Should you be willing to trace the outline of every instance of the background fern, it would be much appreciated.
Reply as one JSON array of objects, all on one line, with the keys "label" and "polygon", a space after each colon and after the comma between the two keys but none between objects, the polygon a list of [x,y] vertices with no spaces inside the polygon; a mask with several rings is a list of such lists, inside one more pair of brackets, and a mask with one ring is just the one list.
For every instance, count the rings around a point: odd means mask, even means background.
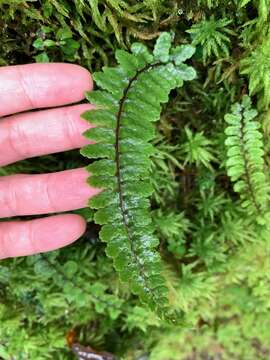
[{"label": "background fern", "polygon": [[226,114],[225,119],[229,125],[225,131],[227,138],[225,142],[228,148],[227,154],[228,160],[227,159],[228,174],[235,183],[233,189],[241,194],[242,202],[242,206],[246,208],[248,213],[257,217],[258,222],[264,223],[268,220],[264,217],[268,211],[269,204],[268,199],[269,186],[264,173],[264,153],[263,148],[262,135],[259,130],[260,124],[254,119],[257,115],[257,111],[251,108],[251,102],[249,97],[245,96],[240,106],[239,102],[232,107],[232,114]]},{"label": "background fern", "polygon": [[[242,173],[235,181],[227,174],[232,165],[225,165],[232,156],[227,154],[232,145],[225,145],[225,141],[236,135],[225,133],[226,129],[247,123],[257,128],[251,131],[257,138],[254,155],[261,160],[254,166],[249,158],[249,173],[264,172],[262,194],[254,181],[253,187],[262,212],[267,220],[270,153],[269,140],[268,68],[269,0],[238,1],[234,0],[124,1],[37,1],[0,1],[0,65],[44,61],[64,61],[78,63],[98,73],[103,66],[116,67],[115,51],[120,48],[130,53],[132,42],[141,42],[151,52],[160,33],[166,31],[174,34],[172,48],[197,41],[196,52],[187,63],[196,69],[197,78],[172,91],[168,103],[161,105],[161,114],[156,124],[156,137],[150,141],[155,150],[150,159],[150,181],[154,191],[150,197],[151,212],[159,244],[158,249],[164,264],[162,274],[165,280],[171,310],[180,309],[183,315],[181,325],[171,325],[162,321],[139,300],[113,270],[113,261],[105,253],[106,245],[98,238],[100,227],[90,222],[85,235],[77,242],[66,248],[40,256],[3,260],[0,264],[0,357],[4,359],[74,359],[64,339],[71,330],[75,331],[77,341],[101,351],[107,350],[126,360],[148,359],[155,360],[201,360],[206,359],[269,360],[270,295],[269,291],[270,249],[268,223],[262,224],[248,192],[244,188],[238,193],[234,188],[239,181],[247,181]],[[89,165],[89,160],[75,151],[71,151],[24,161],[0,169],[0,174],[52,172]],[[249,105],[242,102],[245,95],[249,95],[252,104],[249,111],[257,110],[257,116],[247,121],[244,116]],[[90,221],[94,216],[90,208],[78,211]],[[229,125],[224,118],[226,114],[236,121]],[[237,103],[237,114],[233,115],[231,105]],[[207,28],[204,32],[197,31],[192,34],[186,31]],[[242,206],[246,200],[251,204],[247,207]],[[246,147],[246,154],[254,152]],[[228,40],[218,37],[222,33]]]},{"label": "background fern", "polygon": [[259,106],[264,109],[268,109],[270,102],[270,66],[269,62],[268,57],[270,46],[270,40],[267,36],[260,45],[252,51],[249,56],[241,61],[241,74],[247,74],[249,78],[249,90],[250,96],[261,92],[262,96],[260,98]]}]

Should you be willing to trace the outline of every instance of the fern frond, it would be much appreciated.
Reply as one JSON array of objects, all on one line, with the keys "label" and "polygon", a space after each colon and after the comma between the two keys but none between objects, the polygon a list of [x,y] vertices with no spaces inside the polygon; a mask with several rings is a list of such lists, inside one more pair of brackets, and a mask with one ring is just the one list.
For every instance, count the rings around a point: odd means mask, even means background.
[{"label": "fern frond", "polygon": [[267,111],[270,103],[270,63],[269,59],[270,45],[270,38],[268,35],[261,44],[256,47],[247,57],[243,58],[240,64],[241,68],[240,69],[241,74],[247,75],[249,79],[249,93],[251,96],[255,94],[259,94],[259,106]]},{"label": "fern frond", "polygon": [[155,249],[158,245],[158,240],[155,236],[149,209],[150,204],[148,198],[153,191],[149,180],[151,163],[150,158],[153,154],[154,148],[149,142],[155,135],[153,122],[159,120],[161,109],[161,103],[166,103],[170,92],[173,88],[182,86],[185,80],[191,80],[196,76],[193,68],[182,63],[194,54],[194,48],[188,44],[171,49],[171,37],[169,33],[162,33],[156,43],[153,54],[149,53],[146,47],[138,42],[131,46],[132,54],[122,50],[116,51],[116,58],[119,64],[116,68],[104,67],[102,72],[94,73],[94,80],[101,89],[88,93],[87,97],[89,101],[95,104],[98,108],[84,113],[83,117],[96,127],[86,131],[85,136],[96,143],[84,147],[80,152],[89,159],[103,158],[92,163],[88,167],[90,174],[89,183],[93,186],[104,189],[101,193],[90,200],[90,207],[97,209],[95,216],[96,223],[103,225],[100,235],[101,239],[107,243],[107,254],[114,259],[114,265],[120,276],[121,280],[129,283],[133,293],[138,294],[141,300],[162,317],[168,317],[167,300],[168,292],[161,274],[161,263],[159,255]]},{"label": "fern frond", "polygon": [[227,136],[225,143],[227,147],[227,164],[228,174],[234,183],[234,190],[240,194],[242,201],[242,205],[250,215],[254,215],[259,223],[264,223],[268,200],[268,186],[264,170],[264,155],[262,137],[260,130],[260,123],[254,119],[257,115],[257,111],[251,108],[251,101],[248,96],[244,96],[242,103],[237,103],[232,106],[232,113],[225,115],[225,120],[228,124],[225,133]]}]

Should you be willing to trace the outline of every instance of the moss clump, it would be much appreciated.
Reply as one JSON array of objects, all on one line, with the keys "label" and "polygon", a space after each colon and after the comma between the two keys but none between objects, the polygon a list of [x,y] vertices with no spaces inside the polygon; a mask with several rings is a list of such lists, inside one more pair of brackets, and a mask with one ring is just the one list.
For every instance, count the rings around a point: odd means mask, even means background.
[{"label": "moss clump", "polygon": [[[241,193],[235,191],[226,167],[228,147],[225,142],[231,134],[226,133],[227,124],[224,118],[233,103],[241,103],[244,94],[251,95],[252,107],[258,112],[255,122],[264,125],[259,129],[263,143],[263,164],[260,169],[266,174],[264,181],[268,184],[269,147],[268,143],[269,125],[269,68],[266,57],[269,47],[269,20],[270,5],[268,0],[249,1],[217,0],[170,1],[154,0],[135,1],[109,0],[83,1],[1,1],[0,8],[0,64],[7,65],[43,61],[61,61],[78,63],[93,71],[100,70],[103,65],[114,65],[113,61],[115,49],[120,47],[127,50],[134,41],[141,41],[151,49],[161,30],[174,33],[174,45],[193,43],[197,51],[190,62],[199,76],[185,87],[171,93],[170,102],[164,108],[157,126],[157,135],[153,142],[156,152],[152,160],[152,183],[155,189],[151,202],[153,217],[160,242],[160,253],[166,264],[164,273],[170,292],[170,306],[185,313],[185,325],[175,326],[166,325],[145,309],[121,282],[112,270],[113,265],[105,255],[104,246],[97,237],[98,229],[90,222],[85,236],[70,247],[47,254],[0,261],[0,359],[71,359],[72,355],[67,347],[65,338],[72,328],[80,342],[98,349],[110,351],[125,359],[135,359],[145,353],[152,360],[217,358],[242,360],[269,359],[270,298],[269,281],[270,265],[269,261],[270,249],[268,225],[258,223],[258,214],[246,211],[243,207]],[[86,165],[85,161],[76,150],[65,153],[24,161],[0,170],[2,175],[18,172],[38,173],[55,171]],[[85,209],[81,212],[91,221],[92,213]],[[267,207],[268,199],[264,197],[264,206]]]}]

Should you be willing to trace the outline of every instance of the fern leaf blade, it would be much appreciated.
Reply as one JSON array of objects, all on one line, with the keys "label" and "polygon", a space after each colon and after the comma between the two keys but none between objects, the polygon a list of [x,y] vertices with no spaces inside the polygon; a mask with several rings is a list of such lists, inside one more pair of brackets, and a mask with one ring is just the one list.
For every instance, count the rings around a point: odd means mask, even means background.
[{"label": "fern leaf blade", "polygon": [[111,160],[105,159],[101,159],[103,160],[98,160],[90,164],[86,167],[86,170],[92,174],[99,175],[105,175],[112,176],[115,174],[116,168],[115,163]]},{"label": "fern leaf blade", "polygon": [[106,144],[96,143],[95,144],[87,145],[83,148],[81,150],[81,154],[86,157],[91,158],[102,158],[114,159],[114,153],[111,145],[110,144]]},{"label": "fern leaf blade", "polygon": [[195,51],[195,47],[194,47],[190,45],[181,45],[172,49],[171,54],[171,60],[175,62],[176,65],[179,65],[188,59],[189,59],[194,55]]},{"label": "fern leaf blade", "polygon": [[114,95],[110,93],[106,92],[108,91],[94,90],[96,91],[87,92],[86,94],[86,98],[89,102],[93,104],[102,106],[103,107],[108,108],[111,110],[115,110],[116,112],[118,105],[118,98]]},{"label": "fern leaf blade", "polygon": [[81,116],[82,118],[86,120],[91,124],[94,125],[98,125],[105,126],[112,129],[115,124],[116,120],[115,115],[108,110],[95,109],[84,112]]},{"label": "fern leaf blade", "polygon": [[114,265],[119,274],[121,280],[129,283],[133,292],[139,296],[142,301],[164,318],[168,317],[168,291],[165,280],[162,275],[162,264],[160,256],[156,249],[159,243],[158,239],[154,234],[154,228],[150,214],[150,203],[149,198],[154,190],[150,180],[151,157],[155,154],[155,148],[148,142],[155,137],[155,128],[153,123],[160,118],[161,104],[168,102],[170,90],[183,85],[183,81],[189,81],[195,78],[196,74],[192,67],[182,63],[192,56],[195,50],[192,46],[184,45],[172,51],[171,46],[172,36],[168,33],[162,33],[157,41],[152,55],[144,45],[136,43],[131,46],[132,54],[122,50],[116,51],[116,58],[119,65],[114,68],[104,67],[102,71],[94,74],[94,79],[101,90],[94,91],[87,95],[88,100],[98,107],[84,113],[83,116],[93,127],[83,134],[93,143],[84,147],[81,151],[82,155],[96,161],[86,167],[91,175],[88,180],[89,184],[104,190],[89,201],[89,206],[97,210],[94,216],[95,222],[101,225],[100,238],[107,243],[106,251],[108,256],[112,257]]},{"label": "fern leaf blade", "polygon": [[248,96],[244,96],[241,104],[239,103],[232,106],[232,114],[225,114],[225,121],[229,124],[225,131],[227,137],[225,144],[227,147],[227,159],[226,163],[228,175],[234,183],[234,190],[239,193],[242,201],[241,205],[247,212],[250,216],[254,215],[258,222],[262,224],[262,218],[266,216],[269,189],[264,171],[264,154],[262,138],[260,131],[260,123],[256,121],[257,111],[251,108],[251,101]]},{"label": "fern leaf blade", "polygon": [[156,61],[167,62],[169,59],[169,52],[171,45],[171,43],[172,39],[170,34],[165,32],[161,34],[156,43],[155,46],[153,53],[154,54],[154,58]]}]

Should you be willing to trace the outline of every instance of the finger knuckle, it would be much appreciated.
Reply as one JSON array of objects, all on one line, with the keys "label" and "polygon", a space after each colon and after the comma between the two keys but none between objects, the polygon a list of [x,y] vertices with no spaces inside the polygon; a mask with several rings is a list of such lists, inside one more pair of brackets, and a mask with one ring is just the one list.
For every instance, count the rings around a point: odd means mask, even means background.
[{"label": "finger knuckle", "polygon": [[10,125],[9,130],[8,140],[11,148],[15,154],[17,156],[20,158],[24,158],[28,156],[30,156],[29,149],[29,141],[19,122],[15,121]]},{"label": "finger knuckle", "polygon": [[0,239],[0,258],[3,259],[8,258],[12,256],[11,250],[13,247],[12,240],[10,232],[10,229],[4,224],[0,226],[0,234],[1,232]]}]

